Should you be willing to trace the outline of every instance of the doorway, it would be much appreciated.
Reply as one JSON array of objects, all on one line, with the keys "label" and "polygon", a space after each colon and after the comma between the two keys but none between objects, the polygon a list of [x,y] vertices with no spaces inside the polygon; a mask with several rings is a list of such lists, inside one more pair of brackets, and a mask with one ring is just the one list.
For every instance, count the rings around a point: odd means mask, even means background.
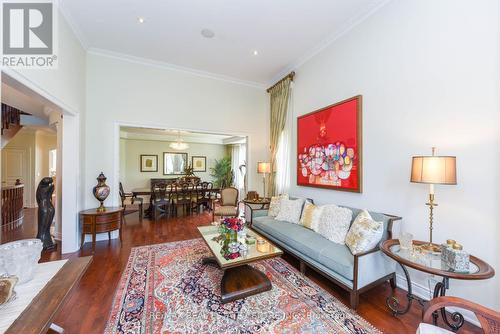
[{"label": "doorway", "polygon": [[[78,178],[80,163],[80,142],[79,133],[80,123],[79,114],[34,83],[14,70],[6,68],[1,71],[2,93],[2,103],[23,111],[16,126],[17,132],[8,138],[12,142],[16,141],[16,136],[24,136],[29,139],[27,143],[21,142],[8,149],[2,150],[2,186],[6,186],[19,178],[26,188],[26,195],[23,199],[26,207],[31,207],[31,219],[36,220],[36,188],[42,177],[53,177],[55,184],[55,194],[52,200],[56,210],[53,236],[61,241],[59,245],[62,253],[74,252],[78,249],[79,227],[77,216],[80,206],[79,182]],[[3,243],[13,236],[17,239],[36,237],[37,227],[32,221],[32,227],[18,233],[6,233],[4,229],[0,229],[0,242]],[[8,145],[7,139],[2,136],[2,147]]]}]

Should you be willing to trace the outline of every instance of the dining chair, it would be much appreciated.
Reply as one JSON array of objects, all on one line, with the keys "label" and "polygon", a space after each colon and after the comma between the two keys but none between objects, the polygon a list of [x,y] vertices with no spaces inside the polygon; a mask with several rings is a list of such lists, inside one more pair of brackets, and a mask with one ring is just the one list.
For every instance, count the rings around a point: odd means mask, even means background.
[{"label": "dining chair", "polygon": [[185,182],[178,184],[172,185],[172,203],[174,207],[175,213],[177,214],[179,206],[182,206],[183,210],[187,214],[189,210],[190,212],[192,200],[191,195],[192,192],[190,184]]},{"label": "dining chair", "polygon": [[213,209],[213,221],[215,221],[215,216],[226,217],[238,217],[239,214],[238,199],[239,190],[233,187],[228,187],[221,190],[220,193],[221,197],[218,201],[221,205]]},{"label": "dining chair", "polygon": [[124,215],[134,213],[138,210],[126,210],[126,206],[125,202],[129,197],[132,205],[137,201],[138,203],[139,201],[139,219],[142,223],[143,217],[143,198],[135,196],[130,192],[125,192],[123,187],[122,182],[119,182],[119,194],[121,199],[121,203],[124,210]]},{"label": "dining chair", "polygon": [[195,190],[194,194],[192,198],[193,199],[193,203],[192,208],[197,210],[200,214],[201,213],[203,208],[204,210],[206,208],[210,209],[210,197],[208,193],[209,182],[202,182],[201,183],[195,186]]},{"label": "dining chair", "polygon": [[169,191],[167,194],[167,184],[163,182],[159,183],[156,183],[152,190],[152,198],[151,202],[152,208],[152,216],[153,220],[157,220],[163,216],[168,217],[171,211],[171,194]]}]

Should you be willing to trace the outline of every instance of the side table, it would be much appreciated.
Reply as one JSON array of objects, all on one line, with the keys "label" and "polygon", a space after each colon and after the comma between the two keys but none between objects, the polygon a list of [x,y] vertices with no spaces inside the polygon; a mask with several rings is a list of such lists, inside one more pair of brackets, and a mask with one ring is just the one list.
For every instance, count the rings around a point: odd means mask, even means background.
[{"label": "side table", "polygon": [[[398,299],[394,296],[387,298],[386,303],[394,315],[401,315],[407,313],[410,309],[413,300],[417,300],[423,307],[425,301],[416,296],[412,292],[411,279],[406,266],[426,273],[436,275],[442,277],[442,281],[436,283],[433,293],[433,298],[444,296],[449,286],[449,279],[472,280],[478,280],[492,278],[496,272],[490,265],[478,258],[470,255],[470,266],[468,272],[455,272],[448,268],[441,260],[440,253],[436,255],[415,252],[415,246],[418,246],[429,243],[421,241],[413,241],[413,250],[405,250],[400,248],[399,239],[391,239],[383,242],[381,246],[382,252],[397,262],[401,267],[404,273],[407,283],[407,302],[406,306],[401,305]],[[451,322],[448,317],[444,308],[439,310],[444,323],[456,332],[464,323],[464,316],[458,312],[451,313]],[[438,312],[433,313],[433,322],[436,326],[438,316]]]},{"label": "side table", "polygon": [[84,210],[79,213],[80,221],[82,226],[81,247],[82,248],[84,243],[86,234],[92,234],[92,251],[95,251],[96,234],[108,232],[108,238],[111,239],[111,231],[119,230],[120,243],[122,240],[122,228],[121,230],[123,219],[123,207],[106,207],[105,211],[101,212],[96,209],[92,209]]}]

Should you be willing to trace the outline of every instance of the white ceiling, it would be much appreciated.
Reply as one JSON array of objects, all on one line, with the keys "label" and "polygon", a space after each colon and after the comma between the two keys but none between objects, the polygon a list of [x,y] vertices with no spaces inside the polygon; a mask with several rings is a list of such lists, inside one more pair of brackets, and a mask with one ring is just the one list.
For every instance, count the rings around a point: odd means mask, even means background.
[{"label": "white ceiling", "polygon": [[[260,84],[269,84],[306,59],[379,8],[389,0],[181,0],[160,0],[61,0],[63,11],[85,46],[94,52],[107,51],[166,63],[230,78]],[[216,36],[211,39],[202,37],[200,31],[206,28],[213,30]],[[138,23],[138,17],[144,17],[144,23]],[[258,50],[258,56],[253,55],[254,50]]]}]

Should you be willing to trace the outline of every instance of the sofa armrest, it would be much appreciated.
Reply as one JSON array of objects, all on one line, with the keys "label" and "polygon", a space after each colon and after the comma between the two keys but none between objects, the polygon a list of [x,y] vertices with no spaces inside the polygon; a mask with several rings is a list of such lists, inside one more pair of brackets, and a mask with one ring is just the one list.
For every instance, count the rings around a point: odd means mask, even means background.
[{"label": "sofa armrest", "polygon": [[381,248],[378,245],[377,246],[370,250],[360,253],[354,255],[354,257],[358,257],[358,258],[372,253],[376,252]]},{"label": "sofa armrest", "polygon": [[254,208],[250,205],[247,203],[245,203],[245,210],[247,207],[250,211],[250,220],[249,222],[251,227],[251,225],[253,221],[253,218],[257,215],[255,214],[259,214],[259,216],[264,216],[268,214],[269,208],[264,208],[264,204],[262,207],[258,208]]}]

